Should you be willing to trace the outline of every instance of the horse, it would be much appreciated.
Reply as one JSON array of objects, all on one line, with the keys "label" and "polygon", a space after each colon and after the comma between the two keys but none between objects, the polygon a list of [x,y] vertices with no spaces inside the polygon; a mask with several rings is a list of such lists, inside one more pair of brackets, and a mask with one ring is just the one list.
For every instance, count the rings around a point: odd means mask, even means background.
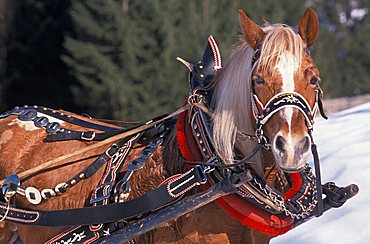
[{"label": "horse", "polygon": [[[214,66],[215,76],[207,90],[208,118],[210,133],[208,138],[212,143],[214,153],[224,165],[234,165],[237,159],[242,159],[248,156],[258,143],[265,145],[253,154],[253,163],[247,164],[253,172],[279,192],[287,192],[292,182],[288,175],[304,171],[311,146],[310,126],[321,94],[318,93],[320,80],[319,71],[309,52],[318,35],[318,18],[315,12],[309,7],[300,19],[297,32],[285,24],[271,24],[261,27],[251,20],[243,10],[239,9],[239,19],[242,35],[223,68]],[[123,131],[121,126],[65,111],[25,106],[1,115],[0,126],[0,178],[4,179],[10,175],[17,174],[35,168],[45,162],[78,152],[82,152],[68,158],[59,160],[57,164],[36,172],[22,179],[22,186],[29,187],[28,195],[29,201],[19,194],[10,197],[9,202],[20,209],[37,210],[73,209],[88,206],[92,193],[106,172],[103,166],[90,177],[73,182],[73,187],[50,190],[54,186],[73,178],[107,150],[109,145],[92,140],[93,136],[101,134],[104,128],[109,128],[113,131]],[[138,243],[267,243],[276,233],[265,234],[247,226],[217,204],[212,202],[134,239]],[[189,167],[183,143],[180,141],[178,120],[185,117],[182,127],[192,122],[186,117],[194,108],[199,110],[194,94],[184,103],[188,105],[181,114],[172,118],[176,126],[170,125],[163,140],[150,151],[145,159],[145,165],[127,175],[130,167],[127,163],[143,155],[143,150],[148,144],[147,140],[133,135],[126,140],[124,145],[132,144],[131,149],[125,157],[122,168],[117,173],[117,178],[127,176],[130,187],[127,195],[121,195],[123,202],[132,200],[160,186],[168,177],[185,172]],[[67,227],[49,227],[26,225],[2,221],[0,239],[2,243],[14,242],[14,232],[25,243],[44,243],[64,231]],[[60,128],[73,134],[79,131],[83,140],[76,139],[45,142],[45,138]],[[293,106],[282,106],[270,114],[265,108],[272,109],[271,101],[278,103],[291,103],[298,100]],[[41,200],[31,197],[35,192],[31,186],[48,190],[44,192]],[[81,150],[98,144],[94,149],[82,151]],[[266,113],[265,120],[261,118],[261,112]],[[203,155],[196,161],[205,160]],[[71,123],[77,119],[81,124]],[[151,121],[143,125],[150,127]],[[245,139],[249,136],[257,140]],[[96,126],[91,130],[90,123]],[[38,201],[34,205],[30,201]],[[302,106],[310,107],[303,110]]]}]

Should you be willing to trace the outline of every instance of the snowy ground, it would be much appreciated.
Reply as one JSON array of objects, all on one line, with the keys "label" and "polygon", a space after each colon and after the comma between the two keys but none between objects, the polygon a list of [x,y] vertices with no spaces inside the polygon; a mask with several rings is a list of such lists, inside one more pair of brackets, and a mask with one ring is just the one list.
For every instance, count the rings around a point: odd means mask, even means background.
[{"label": "snowy ground", "polygon": [[370,243],[370,103],[369,103],[335,114],[331,115],[327,121],[320,119],[316,121],[314,128],[314,138],[318,147],[321,163],[322,182],[332,181],[336,182],[338,186],[344,186],[354,183],[358,185],[360,190],[357,196],[351,199],[339,209],[331,209],[319,218],[311,220],[280,237],[275,238],[270,242],[274,244],[290,243],[308,244],[331,243]]}]

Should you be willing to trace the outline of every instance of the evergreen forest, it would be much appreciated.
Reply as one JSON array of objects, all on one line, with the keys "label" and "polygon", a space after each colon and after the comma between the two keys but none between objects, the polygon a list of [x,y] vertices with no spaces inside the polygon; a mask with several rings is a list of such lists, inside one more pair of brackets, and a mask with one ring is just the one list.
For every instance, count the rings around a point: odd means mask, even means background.
[{"label": "evergreen forest", "polygon": [[309,0],[305,1],[287,0],[135,0],[7,0],[5,6],[1,33],[0,68],[0,109],[6,110],[18,105],[39,105],[72,111],[78,113],[86,113],[94,117],[133,121],[146,120],[164,113],[170,113],[182,104],[188,93],[187,69],[175,59],[179,56],[194,63],[200,59],[209,35],[213,35],[218,43],[224,60],[225,60],[240,36],[237,10],[242,7],[252,19],[262,26],[266,21],[272,23],[285,23],[292,26],[296,26],[305,9],[310,6],[318,13],[320,24],[320,35],[311,52],[321,71],[322,87],[327,97],[353,96],[370,92],[370,22],[369,18],[370,0]]}]

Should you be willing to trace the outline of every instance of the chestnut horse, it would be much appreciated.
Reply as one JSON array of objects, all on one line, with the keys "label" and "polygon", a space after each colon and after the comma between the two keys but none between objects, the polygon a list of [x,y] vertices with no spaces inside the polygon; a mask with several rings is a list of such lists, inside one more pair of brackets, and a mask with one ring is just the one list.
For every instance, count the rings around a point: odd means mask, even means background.
[{"label": "chestnut horse", "polygon": [[[247,156],[255,146],[256,142],[242,139],[238,135],[238,131],[253,135],[256,130],[256,121],[251,102],[253,93],[262,106],[277,94],[287,92],[303,96],[313,110],[317,97],[316,88],[320,79],[318,68],[307,51],[314,43],[318,34],[318,17],[312,9],[307,9],[299,23],[297,34],[288,25],[278,24],[260,27],[249,18],[243,10],[239,10],[239,15],[242,37],[226,63],[218,73],[212,85],[213,91],[210,106],[212,113],[212,130],[213,140],[217,153],[225,164],[233,163],[236,153],[242,157]],[[287,179],[282,187],[276,183],[285,177],[283,172],[296,172],[303,169],[310,150],[311,142],[308,132],[306,118],[302,112],[293,107],[286,107],[273,114],[263,126],[264,136],[270,143],[270,149],[263,149],[255,154],[253,168],[256,173],[280,191],[284,191]],[[135,239],[140,243],[268,243],[272,236],[262,234],[240,223],[213,202]],[[32,121],[23,121],[13,114],[0,120],[0,179],[4,179],[11,174],[18,173],[34,168],[42,163],[91,145],[96,142],[75,140],[52,142],[44,142],[47,134],[44,128],[36,127]],[[131,186],[129,200],[139,196],[159,186],[168,177],[186,170],[178,147],[175,127],[162,145],[158,147],[142,169],[135,172],[130,180]],[[34,186],[40,189],[49,188],[69,179],[88,166],[92,160],[104,152],[109,145],[103,145],[92,150],[65,160],[56,167],[50,168],[21,180],[24,186]],[[13,204],[21,208],[43,210],[80,208],[85,206],[94,188],[104,172],[103,167],[93,176],[80,182],[66,192],[35,205],[30,204],[22,196],[16,195],[11,199]],[[64,228],[37,227],[1,222],[0,243],[10,243],[15,231],[24,243],[43,243],[64,230]],[[48,116],[50,121],[54,120],[67,129],[81,131],[86,128]],[[63,111],[58,112],[101,125],[108,125],[103,122]],[[128,161],[137,157],[142,151],[141,145],[136,145],[126,159]],[[123,165],[121,172],[127,171],[127,165]],[[255,58],[257,48],[259,57]]]}]

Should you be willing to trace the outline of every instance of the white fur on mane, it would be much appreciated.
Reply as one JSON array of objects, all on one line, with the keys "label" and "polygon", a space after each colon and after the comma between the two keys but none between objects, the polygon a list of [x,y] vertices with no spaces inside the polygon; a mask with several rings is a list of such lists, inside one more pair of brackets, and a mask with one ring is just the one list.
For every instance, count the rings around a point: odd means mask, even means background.
[{"label": "white fur on mane", "polygon": [[[213,138],[217,152],[224,162],[229,164],[232,163],[235,157],[235,147],[243,157],[249,154],[255,145],[255,143],[250,141],[242,141],[237,138],[237,130],[241,131],[248,134],[254,134],[254,127],[255,123],[254,119],[251,115],[251,77],[253,69],[252,65],[252,61],[254,54],[254,49],[247,44],[243,39],[236,47],[221,71],[216,81],[215,92],[212,101],[212,107],[214,108],[213,125]],[[255,67],[268,68],[272,61],[278,61],[280,56],[284,53],[288,52],[292,54],[300,65],[304,46],[301,38],[292,29],[279,24],[263,28],[266,34],[263,42],[261,52],[260,59],[255,63]],[[261,155],[256,155],[253,160],[256,161],[256,170],[261,174],[263,165]]]}]

